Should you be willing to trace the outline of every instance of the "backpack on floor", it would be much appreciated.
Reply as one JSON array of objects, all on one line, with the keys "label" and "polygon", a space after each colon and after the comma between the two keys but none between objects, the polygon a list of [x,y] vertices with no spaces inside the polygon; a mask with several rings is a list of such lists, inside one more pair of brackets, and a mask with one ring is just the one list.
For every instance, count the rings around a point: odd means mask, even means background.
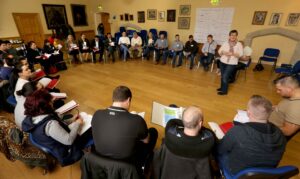
[{"label": "backpack on floor", "polygon": [[254,67],[253,71],[263,71],[264,69],[263,65],[260,63],[259,63]]}]

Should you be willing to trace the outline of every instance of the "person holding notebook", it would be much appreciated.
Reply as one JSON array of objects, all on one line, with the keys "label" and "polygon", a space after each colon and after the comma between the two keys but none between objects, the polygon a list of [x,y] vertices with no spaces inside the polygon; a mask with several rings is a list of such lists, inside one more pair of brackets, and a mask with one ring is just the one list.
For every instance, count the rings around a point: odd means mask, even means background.
[{"label": "person holding notebook", "polygon": [[228,171],[229,174],[233,175],[246,168],[256,167],[275,168],[279,163],[285,150],[286,140],[283,134],[278,127],[267,121],[272,111],[272,105],[270,101],[259,95],[253,95],[248,103],[247,112],[250,121],[246,123],[239,123],[229,130],[221,140],[217,148],[219,166],[224,170]]},{"label": "person holding notebook", "polygon": [[157,129],[153,128],[148,129],[145,120],[139,115],[128,112],[131,103],[132,95],[131,91],[128,87],[124,86],[119,86],[114,89],[112,98],[113,102],[111,106],[106,109],[97,110],[93,116],[92,121],[93,136],[95,147],[95,152],[100,155],[108,158],[117,160],[126,161],[136,166],[139,173],[141,173],[142,167],[146,162],[147,159],[153,151],[155,146],[158,135]]},{"label": "person holding notebook", "polygon": [[67,125],[63,122],[62,122],[58,116],[54,111],[52,103],[53,97],[45,90],[38,90],[27,96],[24,104],[26,117],[22,123],[22,130],[31,134],[35,142],[42,146],[51,150],[55,158],[59,161],[62,166],[70,165],[81,159],[83,155],[83,150],[86,146],[92,139],[92,133],[91,129],[87,130],[86,132],[79,136],[78,134],[83,123],[83,119],[78,115],[71,124]]}]

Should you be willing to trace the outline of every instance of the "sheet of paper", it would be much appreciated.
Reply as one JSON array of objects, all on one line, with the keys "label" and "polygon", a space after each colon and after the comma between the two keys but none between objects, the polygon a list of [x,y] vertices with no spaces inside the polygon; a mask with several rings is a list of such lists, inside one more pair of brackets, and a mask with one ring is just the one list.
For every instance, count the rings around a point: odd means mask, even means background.
[{"label": "sheet of paper", "polygon": [[213,122],[208,122],[208,124],[212,130],[216,135],[216,136],[218,139],[222,139],[224,137],[224,133],[223,132],[217,123]]},{"label": "sheet of paper", "polygon": [[132,114],[136,114],[140,116],[144,119],[145,115],[145,112],[139,112],[139,113],[135,111],[131,111]]},{"label": "sheet of paper", "polygon": [[40,83],[46,88],[48,85],[52,80],[49,78],[45,78],[45,77],[41,79],[40,78],[39,83]]},{"label": "sheet of paper", "polygon": [[196,11],[194,38],[198,43],[203,43],[207,41],[207,35],[211,34],[216,42],[221,45],[222,44],[226,41],[228,40],[228,34],[231,29],[231,26],[234,13],[234,8],[197,8]]},{"label": "sheet of paper", "polygon": [[60,98],[66,98],[67,96],[67,94],[65,93],[60,93],[50,92],[50,93],[53,97]]},{"label": "sheet of paper", "polygon": [[55,112],[59,113],[57,114],[62,114],[75,108],[80,105],[73,100],[71,101],[69,101],[69,102],[65,104],[61,107],[55,110]]},{"label": "sheet of paper", "polygon": [[247,111],[241,110],[237,110],[237,113],[234,118],[234,121],[242,123],[246,123],[249,122],[249,118],[247,114]]},{"label": "sheet of paper", "polygon": [[80,130],[78,132],[79,135],[81,135],[88,130],[91,126],[92,117],[93,117],[92,115],[88,114],[85,112],[80,112],[79,114],[82,119],[83,119],[83,125],[82,125]]}]

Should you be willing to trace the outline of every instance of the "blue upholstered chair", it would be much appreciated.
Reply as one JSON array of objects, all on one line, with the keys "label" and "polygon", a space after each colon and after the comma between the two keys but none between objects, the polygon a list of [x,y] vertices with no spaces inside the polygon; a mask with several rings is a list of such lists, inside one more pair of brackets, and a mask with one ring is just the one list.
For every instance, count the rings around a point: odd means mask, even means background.
[{"label": "blue upholstered chair", "polygon": [[167,31],[159,31],[159,35],[164,34],[165,38],[166,40],[168,36],[168,35]]},{"label": "blue upholstered chair", "polygon": [[281,74],[291,75],[295,74],[300,73],[300,59],[299,62],[298,60],[294,66],[289,66],[283,65],[280,67],[275,69],[275,72]]},{"label": "blue upholstered chair", "polygon": [[250,58],[245,67],[237,71],[236,77],[235,78],[237,79],[241,70],[244,70],[244,80],[246,80],[246,76],[247,72],[246,74],[247,70],[251,64],[252,60],[251,58]]},{"label": "blue upholstered chair", "polygon": [[258,63],[261,63],[261,61],[272,62],[273,64],[273,71],[276,67],[276,66],[279,54],[280,54],[280,50],[278,49],[270,48],[266,48],[268,49],[265,49],[263,56],[260,57]]},{"label": "blue upholstered chair", "polygon": [[121,26],[119,29],[120,31],[120,33],[125,32],[126,32],[126,28]]},{"label": "blue upholstered chair", "polygon": [[154,39],[157,39],[158,37],[157,29],[156,29],[153,28],[148,31],[151,32],[153,36]]},{"label": "blue upholstered chair", "polygon": [[15,95],[10,95],[6,100],[8,104],[9,104],[14,107],[16,106],[17,102],[14,96]]},{"label": "blue upholstered chair", "polygon": [[225,170],[222,170],[223,174],[226,179],[242,179],[246,178],[253,179],[287,179],[298,174],[299,173],[299,169],[297,167],[293,166],[280,166],[282,167],[274,168],[251,168],[245,169],[239,172],[233,176],[229,174],[229,172]]}]

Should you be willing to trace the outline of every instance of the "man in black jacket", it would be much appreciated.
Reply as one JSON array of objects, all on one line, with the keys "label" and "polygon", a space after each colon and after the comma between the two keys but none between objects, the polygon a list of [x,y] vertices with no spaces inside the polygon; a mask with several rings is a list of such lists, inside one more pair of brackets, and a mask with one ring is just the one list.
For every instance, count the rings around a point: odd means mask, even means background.
[{"label": "man in black jacket", "polygon": [[[185,45],[184,52],[183,51],[185,57],[189,58],[190,62],[190,69],[192,69],[194,64],[194,59],[197,54],[198,50],[198,46],[197,42],[193,39],[193,35],[189,35],[189,39],[186,43]],[[179,61],[179,64],[176,66],[180,66],[182,65],[182,61]]]},{"label": "man in black jacket", "polygon": [[96,37],[92,40],[91,44],[92,48],[92,52],[94,61],[95,64],[96,60],[96,54],[100,54],[99,57],[99,62],[102,62],[103,61],[104,45],[103,41],[99,39],[101,38],[98,36],[94,36]]},{"label": "man in black jacket", "polygon": [[216,142],[215,137],[212,131],[202,126],[203,122],[203,118],[202,111],[198,107],[192,106],[186,109],[183,113],[183,120],[173,119],[168,122],[166,126],[165,133],[165,142],[157,152],[155,152],[154,161],[154,168],[155,178],[160,179],[183,179],[195,179],[193,178],[204,179],[211,178],[209,160],[211,152]]},{"label": "man in black jacket", "polygon": [[257,95],[253,95],[248,103],[248,107],[247,112],[249,118],[249,122],[242,124],[238,124],[228,131],[218,146],[219,164],[222,169],[233,175],[244,169],[254,167],[276,167],[280,161],[284,153],[286,144],[286,140],[283,134],[278,127],[267,121],[272,111],[272,106],[271,102],[263,97]]}]

